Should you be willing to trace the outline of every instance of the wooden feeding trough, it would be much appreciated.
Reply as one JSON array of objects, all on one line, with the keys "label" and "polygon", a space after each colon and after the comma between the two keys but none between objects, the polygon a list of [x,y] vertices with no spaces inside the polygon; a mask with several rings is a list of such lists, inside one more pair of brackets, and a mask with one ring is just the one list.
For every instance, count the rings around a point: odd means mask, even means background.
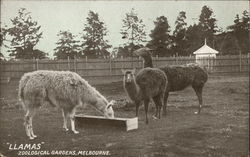
[{"label": "wooden feeding trough", "polygon": [[81,127],[85,125],[93,125],[110,126],[115,127],[123,129],[127,131],[137,129],[138,127],[138,119],[137,117],[133,118],[118,118],[108,119],[104,117],[100,116],[92,116],[80,114],[79,115],[75,115],[75,121],[77,126]]}]

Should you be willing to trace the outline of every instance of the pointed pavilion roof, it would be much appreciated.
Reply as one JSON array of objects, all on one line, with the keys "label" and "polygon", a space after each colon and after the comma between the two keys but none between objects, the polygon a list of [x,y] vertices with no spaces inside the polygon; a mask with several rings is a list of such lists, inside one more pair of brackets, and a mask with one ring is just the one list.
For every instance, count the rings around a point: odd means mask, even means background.
[{"label": "pointed pavilion roof", "polygon": [[194,52],[192,53],[195,54],[218,54],[219,52],[213,49],[206,44],[206,38],[205,40],[205,44],[200,48]]}]

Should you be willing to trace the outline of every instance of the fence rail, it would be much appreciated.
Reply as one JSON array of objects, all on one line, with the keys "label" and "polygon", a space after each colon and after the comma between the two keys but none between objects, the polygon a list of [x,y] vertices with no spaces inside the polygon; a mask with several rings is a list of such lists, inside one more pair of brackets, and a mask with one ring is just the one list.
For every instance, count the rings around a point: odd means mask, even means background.
[{"label": "fence rail", "polygon": [[[1,82],[6,82],[2,80],[20,79],[24,73],[36,70],[67,70],[76,72],[91,82],[101,82],[106,80],[110,81],[114,81],[121,80],[122,74],[120,69],[127,69],[134,68],[138,69],[143,68],[143,60],[138,57],[134,58],[127,58],[105,59],[88,59],[60,60],[30,60],[8,61],[0,62],[0,76]],[[249,72],[249,53],[248,55],[219,56],[215,58],[197,59],[194,57],[169,57],[153,58],[153,66],[157,67],[165,65],[179,65],[191,63],[197,63],[201,65],[201,66],[205,66],[208,71],[212,74],[219,73],[245,73]]]}]

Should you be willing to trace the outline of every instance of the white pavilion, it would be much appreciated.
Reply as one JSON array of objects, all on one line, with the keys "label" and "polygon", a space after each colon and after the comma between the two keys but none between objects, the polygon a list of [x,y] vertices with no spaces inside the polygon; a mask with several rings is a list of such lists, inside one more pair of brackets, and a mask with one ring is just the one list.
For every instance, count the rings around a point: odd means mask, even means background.
[{"label": "white pavilion", "polygon": [[205,38],[205,42],[203,46],[194,52],[192,53],[195,54],[196,63],[200,65],[212,66],[210,65],[209,64],[209,60],[212,59],[216,58],[216,56],[219,52],[210,47],[206,44],[206,40]]},{"label": "white pavilion", "polygon": [[206,40],[205,38],[205,42],[203,46],[194,52],[192,53],[195,54],[196,58],[196,59],[209,58],[216,58],[216,54],[220,53],[219,52],[213,49],[206,44]]}]

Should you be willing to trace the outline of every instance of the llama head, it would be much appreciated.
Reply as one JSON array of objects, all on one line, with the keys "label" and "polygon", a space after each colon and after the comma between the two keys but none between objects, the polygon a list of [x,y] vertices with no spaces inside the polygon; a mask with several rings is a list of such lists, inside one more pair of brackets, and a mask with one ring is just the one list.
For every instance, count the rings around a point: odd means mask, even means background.
[{"label": "llama head", "polygon": [[114,113],[112,105],[113,106],[115,102],[116,101],[112,100],[109,102],[108,103],[105,109],[104,116],[107,118],[114,118]]},{"label": "llama head", "polygon": [[153,50],[154,49],[151,49],[147,47],[142,47],[144,48],[140,48],[134,51],[133,53],[139,56],[143,56],[141,57],[147,56],[151,56],[151,54]]},{"label": "llama head", "polygon": [[122,72],[124,76],[124,79],[125,83],[130,83],[134,80],[135,74],[135,69],[130,70],[126,70],[122,69]]}]

